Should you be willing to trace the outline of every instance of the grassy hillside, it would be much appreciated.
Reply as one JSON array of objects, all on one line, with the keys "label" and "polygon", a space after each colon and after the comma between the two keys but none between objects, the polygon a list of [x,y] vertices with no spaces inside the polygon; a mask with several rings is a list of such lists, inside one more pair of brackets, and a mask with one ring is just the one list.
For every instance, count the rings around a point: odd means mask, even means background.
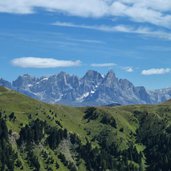
[{"label": "grassy hillside", "polygon": [[45,171],[43,170],[53,171],[57,170],[62,171],[110,171],[143,171],[147,170],[152,171],[167,171],[171,170],[171,101],[161,105],[147,105],[127,106],[90,108],[75,108],[58,105],[51,105],[40,102],[10,90],[0,87],[0,170],[22,170],[26,171],[35,170]]}]

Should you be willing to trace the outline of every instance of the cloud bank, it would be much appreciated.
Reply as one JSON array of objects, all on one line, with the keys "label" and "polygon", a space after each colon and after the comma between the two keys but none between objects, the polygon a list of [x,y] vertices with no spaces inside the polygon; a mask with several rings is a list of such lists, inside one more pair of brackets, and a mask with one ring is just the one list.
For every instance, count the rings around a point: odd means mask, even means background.
[{"label": "cloud bank", "polygon": [[106,17],[110,17],[114,19],[120,17],[127,18],[131,21],[142,23],[147,23],[167,28],[171,28],[171,13],[170,15],[171,7],[171,1],[169,0],[131,0],[63,0],[65,1],[57,0],[49,0],[51,1],[43,0],[0,0],[0,12],[9,13],[24,14],[28,14],[35,13],[37,8],[40,8],[48,11],[55,12],[63,13],[69,15],[83,17],[91,17],[95,18]]},{"label": "cloud bank", "polygon": [[171,33],[167,31],[160,30],[154,29],[149,28],[151,27],[136,27],[125,25],[117,25],[113,26],[109,25],[90,25],[78,24],[66,22],[54,22],[56,23],[52,23],[52,25],[61,27],[65,27],[78,28],[85,29],[96,30],[106,32],[120,32],[136,34],[143,35],[150,37],[158,38],[162,39],[171,40]]},{"label": "cloud bank", "polygon": [[46,58],[30,57],[23,57],[21,58],[16,58],[11,61],[12,65],[19,67],[26,68],[50,68],[67,67],[74,67],[79,66],[81,65],[81,61],[77,60],[78,61],[63,60],[59,60],[51,58]]}]

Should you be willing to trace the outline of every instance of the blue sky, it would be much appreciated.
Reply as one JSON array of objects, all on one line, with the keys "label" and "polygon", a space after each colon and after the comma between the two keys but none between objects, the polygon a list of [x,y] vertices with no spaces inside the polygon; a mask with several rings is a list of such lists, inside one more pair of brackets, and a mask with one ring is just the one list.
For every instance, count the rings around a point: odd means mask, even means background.
[{"label": "blue sky", "polygon": [[65,71],[72,74],[83,76],[87,70],[91,69],[96,70],[104,74],[112,68],[119,78],[126,78],[131,81],[136,85],[143,85],[149,89],[171,87],[171,55],[171,14],[169,10],[171,10],[171,0],[153,0],[149,1],[145,0],[67,0],[63,2],[60,0],[53,0],[49,1],[45,0],[6,0],[0,2],[0,70],[0,77],[10,81],[16,79],[18,75],[27,73],[36,76],[56,74],[61,71]]}]

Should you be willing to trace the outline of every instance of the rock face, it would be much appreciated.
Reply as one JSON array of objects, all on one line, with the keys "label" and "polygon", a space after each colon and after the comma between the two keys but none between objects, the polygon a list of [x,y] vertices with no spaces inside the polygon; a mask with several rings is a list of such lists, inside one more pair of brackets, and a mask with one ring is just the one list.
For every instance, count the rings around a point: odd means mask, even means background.
[{"label": "rock face", "polygon": [[[88,104],[96,103],[96,105],[101,105],[114,103],[123,104],[123,105],[128,104],[143,104],[150,103],[150,98],[148,94],[145,89],[137,87],[135,87],[132,83],[125,79],[118,79],[112,71],[109,71],[100,84],[95,92],[91,95],[86,98],[86,101],[90,103]],[[143,96],[142,94],[143,92]]]},{"label": "rock face", "polygon": [[58,103],[68,105],[79,106],[102,105],[119,104],[123,105],[134,104],[147,104],[158,103],[162,102],[171,98],[171,89],[158,90],[147,92],[144,87],[135,87],[131,82],[126,79],[118,79],[113,71],[109,71],[104,77],[96,71],[89,70],[82,78],[80,78],[74,75],[70,75],[64,72],[60,72],[59,74],[46,77],[44,76],[39,78],[33,77],[27,74],[22,75],[24,76],[19,76],[16,80],[11,83],[0,78],[0,86],[2,86],[10,88],[27,95],[45,102],[52,103]]}]

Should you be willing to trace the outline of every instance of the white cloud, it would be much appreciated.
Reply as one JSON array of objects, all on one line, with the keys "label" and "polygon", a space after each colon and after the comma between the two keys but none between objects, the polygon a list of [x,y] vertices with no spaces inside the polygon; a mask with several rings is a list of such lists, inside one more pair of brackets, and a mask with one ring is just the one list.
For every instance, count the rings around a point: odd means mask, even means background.
[{"label": "white cloud", "polygon": [[91,25],[77,24],[66,22],[54,22],[56,23],[52,23],[52,25],[64,27],[71,27],[76,28],[89,29],[102,31],[109,32],[117,32],[115,31],[122,32],[130,32],[135,33],[133,32],[138,32],[140,33],[145,31],[146,30],[142,28],[140,29],[136,29],[132,27],[121,25],[112,26],[106,25]]},{"label": "white cloud", "polygon": [[91,25],[77,24],[66,22],[56,22],[51,25],[53,25],[61,27],[68,27],[79,28],[86,29],[97,30],[107,32],[120,32],[136,34],[143,35],[150,37],[158,38],[162,39],[171,40],[171,33],[166,31],[150,29],[149,27],[135,27],[124,25],[117,25],[113,26],[107,25]]},{"label": "white cloud", "polygon": [[77,60],[78,61],[63,60],[59,60],[51,58],[46,58],[30,57],[24,57],[20,58],[16,58],[11,61],[12,65],[24,68],[49,68],[66,67],[70,67],[79,66],[81,65],[81,61]]},{"label": "white cloud", "polygon": [[104,63],[102,64],[91,64],[92,67],[112,67],[117,65],[114,63]]},{"label": "white cloud", "polygon": [[126,17],[130,20],[144,23],[148,23],[169,28],[171,27],[171,16],[170,12],[171,8],[171,1],[169,0],[112,0],[63,0],[65,1],[57,0],[49,0],[51,1],[43,0],[0,0],[0,12],[14,13],[23,14],[28,14],[36,12],[36,8],[41,8],[53,12],[58,12],[75,16],[84,17],[104,17],[108,16],[113,18]]},{"label": "white cloud", "polygon": [[123,70],[130,73],[134,71],[133,67],[128,67],[130,66],[126,67],[123,67]]},{"label": "white cloud", "polygon": [[3,12],[13,13],[24,14],[28,14],[33,13],[35,12],[35,8],[42,8],[49,11],[56,12],[60,12],[65,13],[76,16],[87,17],[101,17],[105,15],[108,10],[108,6],[106,2],[103,0],[67,0],[63,1],[59,0],[49,0],[51,1],[43,0],[6,0],[4,1],[0,1],[0,11]]},{"label": "white cloud", "polygon": [[150,68],[152,69],[144,70],[140,73],[143,75],[157,75],[166,74],[171,72],[171,69],[169,68]]},{"label": "white cloud", "polygon": [[[153,0],[153,3],[147,3],[149,2],[145,0],[139,1],[141,0],[130,1],[128,2],[127,0],[125,1],[120,0],[120,2],[118,1],[116,1],[112,4],[113,8],[113,16],[120,16],[127,17],[131,20],[138,22],[149,23],[155,25],[166,27],[170,27],[171,25],[170,20],[171,22],[171,16],[169,13],[165,13],[168,11],[168,7],[164,6],[163,5],[163,9],[159,8],[159,3],[162,7],[162,4],[160,0]],[[171,2],[168,1],[168,5],[170,5],[169,9],[171,9]],[[158,8],[154,5],[154,4],[158,4]]]}]

